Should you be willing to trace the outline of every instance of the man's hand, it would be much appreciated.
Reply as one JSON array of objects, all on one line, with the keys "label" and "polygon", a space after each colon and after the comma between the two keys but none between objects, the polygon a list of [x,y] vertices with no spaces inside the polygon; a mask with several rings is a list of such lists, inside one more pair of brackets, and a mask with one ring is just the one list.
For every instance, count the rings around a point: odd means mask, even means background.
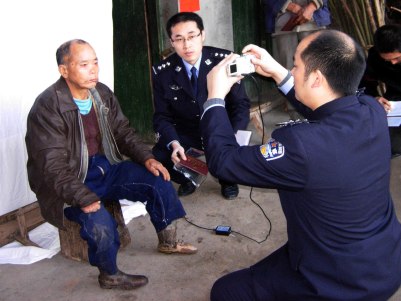
[{"label": "man's hand", "polygon": [[299,24],[303,24],[311,21],[313,17],[313,15],[316,9],[317,9],[315,4],[312,2],[306,6],[301,9],[297,14],[298,16],[296,20],[296,23]]},{"label": "man's hand", "polygon": [[244,47],[242,51],[244,53],[248,53],[253,54],[256,58],[252,58],[252,62],[255,66],[256,72],[261,75],[267,77],[272,77],[276,82],[278,84],[288,75],[288,70],[277,62],[266,50],[256,45],[251,44]]},{"label": "man's hand", "polygon": [[85,213],[93,213],[99,210],[101,206],[100,207],[101,202],[100,201],[96,201],[91,204],[87,206],[81,208],[81,210]]},{"label": "man's hand", "polygon": [[178,141],[173,141],[171,144],[171,146],[173,150],[172,152],[171,159],[173,162],[175,164],[181,161],[179,160],[182,159],[185,161],[187,160],[185,153],[185,149],[182,147]]},{"label": "man's hand", "polygon": [[163,174],[163,179],[166,181],[170,181],[170,175],[167,169],[158,161],[152,158],[147,160],[146,160],[144,165],[148,170],[149,171],[156,176],[159,176],[161,172],[162,176]]},{"label": "man's hand", "polygon": [[229,92],[232,86],[241,79],[244,77],[242,76],[227,76],[227,65],[231,63],[240,56],[237,54],[231,54],[224,59],[209,72],[207,76],[208,99],[217,98],[224,99]]},{"label": "man's hand", "polygon": [[287,7],[286,10],[293,13],[294,14],[298,14],[301,10],[302,12],[302,7],[300,5],[296,4],[297,3],[290,2]]},{"label": "man's hand", "polygon": [[380,97],[376,97],[376,100],[382,105],[386,112],[387,113],[389,113],[391,110],[391,104],[386,98]]}]

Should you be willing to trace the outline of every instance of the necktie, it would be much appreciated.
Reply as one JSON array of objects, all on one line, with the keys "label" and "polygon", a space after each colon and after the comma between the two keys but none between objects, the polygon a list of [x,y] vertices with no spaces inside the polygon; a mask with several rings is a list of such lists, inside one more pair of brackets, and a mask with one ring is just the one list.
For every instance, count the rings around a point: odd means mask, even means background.
[{"label": "necktie", "polygon": [[198,70],[194,67],[192,67],[191,70],[191,84],[194,95],[196,98],[197,92],[197,79],[196,70]]}]

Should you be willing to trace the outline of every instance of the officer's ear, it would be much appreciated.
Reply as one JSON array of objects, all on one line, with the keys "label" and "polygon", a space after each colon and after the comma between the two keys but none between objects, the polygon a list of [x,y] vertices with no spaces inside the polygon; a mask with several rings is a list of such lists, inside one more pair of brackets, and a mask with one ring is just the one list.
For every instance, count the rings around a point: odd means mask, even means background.
[{"label": "officer's ear", "polygon": [[316,70],[310,73],[309,78],[310,79],[312,84],[311,86],[312,88],[316,88],[321,87],[326,80],[324,76],[321,72],[320,70]]},{"label": "officer's ear", "polygon": [[205,30],[202,30],[201,36],[202,38],[202,45],[203,43],[204,42],[206,37]]}]

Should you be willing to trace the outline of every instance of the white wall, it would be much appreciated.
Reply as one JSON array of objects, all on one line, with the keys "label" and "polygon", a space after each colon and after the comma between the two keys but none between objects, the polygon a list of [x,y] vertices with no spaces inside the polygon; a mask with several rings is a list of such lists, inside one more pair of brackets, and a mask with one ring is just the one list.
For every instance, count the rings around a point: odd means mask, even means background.
[{"label": "white wall", "polygon": [[34,194],[30,190],[27,180],[26,165],[27,158],[24,138],[26,130],[26,117],[37,95],[57,80],[59,76],[55,56],[56,50],[63,42],[75,38],[80,38],[85,40],[93,46],[99,59],[100,73],[100,80],[113,90],[113,47],[112,0],[70,0],[66,1],[58,0],[14,0],[0,2],[0,140],[0,216],[18,208],[36,201]]},{"label": "white wall", "polygon": [[200,11],[196,12],[202,17],[204,24],[206,36],[205,45],[206,45],[232,50],[234,49],[233,40],[232,15],[232,11],[231,0],[221,0],[217,1],[213,0],[200,0]]}]

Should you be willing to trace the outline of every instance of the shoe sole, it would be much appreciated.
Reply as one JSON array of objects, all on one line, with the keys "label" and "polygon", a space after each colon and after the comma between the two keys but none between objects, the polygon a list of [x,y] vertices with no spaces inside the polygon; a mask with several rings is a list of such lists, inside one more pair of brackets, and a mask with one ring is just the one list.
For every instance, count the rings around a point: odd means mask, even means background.
[{"label": "shoe sole", "polygon": [[170,250],[166,250],[158,249],[159,252],[165,254],[178,254],[189,255],[197,253],[197,249],[193,250],[188,250],[186,251],[182,250],[180,251],[176,250],[174,251]]},{"label": "shoe sole", "polygon": [[127,290],[131,290],[139,288],[147,284],[147,281],[146,283],[134,286],[128,285],[113,285],[99,284],[102,289],[114,289]]}]

